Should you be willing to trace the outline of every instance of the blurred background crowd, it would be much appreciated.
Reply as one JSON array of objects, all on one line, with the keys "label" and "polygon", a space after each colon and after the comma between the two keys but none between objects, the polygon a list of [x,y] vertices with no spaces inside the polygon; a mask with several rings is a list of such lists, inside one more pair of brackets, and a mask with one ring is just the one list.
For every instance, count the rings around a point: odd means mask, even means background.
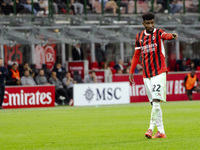
[{"label": "blurred background crowd", "polygon": [[186,10],[188,12],[198,12],[198,8],[199,2],[198,0],[155,0],[119,0],[31,0],[1,0],[0,3],[1,13],[6,15],[15,14],[13,13],[20,14],[25,14],[30,13],[37,15],[48,15],[50,10],[55,14],[64,14],[81,15],[85,13],[94,14],[100,14],[103,10],[107,13],[115,14],[119,12],[123,14],[131,14],[137,11],[137,13],[144,13],[150,11],[157,13],[168,13],[173,14],[178,13],[182,13]]}]

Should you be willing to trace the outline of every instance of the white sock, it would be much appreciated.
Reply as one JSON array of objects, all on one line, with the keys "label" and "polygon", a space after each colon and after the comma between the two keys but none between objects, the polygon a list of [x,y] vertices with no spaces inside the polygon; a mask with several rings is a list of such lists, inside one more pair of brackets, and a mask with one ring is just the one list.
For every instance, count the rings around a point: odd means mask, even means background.
[{"label": "white sock", "polygon": [[153,131],[156,124],[156,121],[160,113],[160,109],[161,111],[160,106],[160,102],[153,102],[152,110],[151,113],[151,117],[149,129],[151,129]]},{"label": "white sock", "polygon": [[162,117],[162,110],[160,106],[160,111],[158,112],[160,112],[156,121],[156,125],[158,129],[159,132],[165,134],[163,122]]}]

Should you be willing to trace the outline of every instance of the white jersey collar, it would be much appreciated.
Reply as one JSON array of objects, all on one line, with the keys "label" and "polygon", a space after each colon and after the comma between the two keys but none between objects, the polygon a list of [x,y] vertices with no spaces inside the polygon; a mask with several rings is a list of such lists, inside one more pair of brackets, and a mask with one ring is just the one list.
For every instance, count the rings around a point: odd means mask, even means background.
[{"label": "white jersey collar", "polygon": [[[147,30],[144,31],[145,35],[151,35],[145,31]],[[153,33],[157,30],[156,29],[155,27]]]}]

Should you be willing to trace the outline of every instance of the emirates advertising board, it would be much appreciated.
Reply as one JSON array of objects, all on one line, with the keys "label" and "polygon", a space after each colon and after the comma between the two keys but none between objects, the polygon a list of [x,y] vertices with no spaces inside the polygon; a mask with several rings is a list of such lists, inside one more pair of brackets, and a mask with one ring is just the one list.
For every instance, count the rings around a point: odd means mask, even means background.
[{"label": "emirates advertising board", "polygon": [[[185,88],[183,84],[185,76],[190,72],[184,73],[173,73],[167,74],[166,91],[167,97],[167,101],[181,101],[188,100],[188,97],[187,97]],[[145,87],[143,81],[143,76],[141,75],[134,75],[135,85],[131,84],[129,86],[129,93],[131,102],[149,102],[148,98],[146,94]],[[128,75],[113,75],[113,82],[124,82],[129,80]],[[196,93],[198,92],[193,92],[193,100],[200,100],[200,94]],[[196,72],[197,77],[200,79],[200,72]]]},{"label": "emirates advertising board", "polygon": [[3,107],[4,109],[17,108],[23,108],[42,107],[54,107],[55,99],[55,86],[14,86],[10,87],[6,87],[5,90],[4,100]]},{"label": "emirates advertising board", "polygon": [[85,106],[100,105],[119,104],[126,104],[130,103],[129,90],[129,83],[127,82],[123,82],[119,83],[102,83],[84,84],[75,84],[74,87],[74,106]]}]

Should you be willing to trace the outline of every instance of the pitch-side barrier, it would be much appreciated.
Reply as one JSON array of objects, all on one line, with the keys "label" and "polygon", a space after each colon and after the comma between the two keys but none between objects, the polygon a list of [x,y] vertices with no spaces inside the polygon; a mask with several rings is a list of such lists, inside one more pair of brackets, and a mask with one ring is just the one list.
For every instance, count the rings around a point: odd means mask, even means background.
[{"label": "pitch-side barrier", "polygon": [[[167,101],[183,101],[188,100],[188,99],[184,85],[183,86],[185,76],[190,72],[181,72],[173,73],[169,72],[167,75],[166,90],[167,97]],[[135,84],[135,85],[130,84],[129,86],[129,90],[130,102],[147,102],[149,101],[147,96],[146,94],[145,87],[143,82],[143,78],[141,74],[139,74],[134,76]],[[113,75],[113,82],[125,82],[129,80],[128,75]],[[200,94],[193,92],[193,100],[200,100]],[[200,79],[200,72],[196,72],[197,77]]]}]

